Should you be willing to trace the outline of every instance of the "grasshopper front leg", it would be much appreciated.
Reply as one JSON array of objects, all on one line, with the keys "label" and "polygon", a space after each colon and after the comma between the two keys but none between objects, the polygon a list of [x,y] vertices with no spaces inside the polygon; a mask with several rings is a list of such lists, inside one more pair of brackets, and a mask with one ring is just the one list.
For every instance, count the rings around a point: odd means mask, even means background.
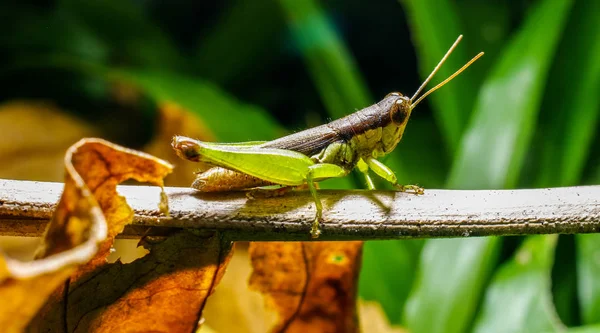
[{"label": "grasshopper front leg", "polygon": [[372,179],[368,172],[369,171],[369,167],[367,163],[362,159],[359,159],[356,166],[358,170],[362,173],[365,178],[366,184],[368,189],[371,190],[375,190],[376,188]]},{"label": "grasshopper front leg", "polygon": [[[381,162],[373,158],[369,158],[366,160],[366,164],[369,168],[366,170],[370,169],[377,175],[391,183],[395,187],[402,192],[411,192],[418,195],[424,194],[424,189],[416,185],[402,185],[398,184],[397,179],[393,171]],[[359,168],[365,175],[367,172]],[[367,182],[369,182],[370,178],[367,178]]]}]

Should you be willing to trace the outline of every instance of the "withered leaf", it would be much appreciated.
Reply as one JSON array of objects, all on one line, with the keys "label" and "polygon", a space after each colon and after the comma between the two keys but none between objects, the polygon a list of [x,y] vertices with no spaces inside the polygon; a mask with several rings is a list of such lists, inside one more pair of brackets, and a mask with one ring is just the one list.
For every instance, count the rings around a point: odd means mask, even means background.
[{"label": "withered leaf", "polygon": [[[88,262],[106,242],[107,234],[113,234],[115,230],[107,228],[105,216],[122,220],[132,216],[131,211],[121,206],[126,206],[122,197],[116,196],[115,188],[117,183],[128,178],[149,182],[162,186],[162,178],[172,170],[169,164],[147,155],[128,150],[99,139],[89,139],[80,141],[68,149],[65,158],[65,187],[52,219],[46,231],[42,246],[38,252],[37,259],[31,262],[22,262],[8,258],[0,253],[0,300],[0,326],[4,332],[21,332],[52,292],[58,287],[74,272],[78,265]],[[99,201],[104,212],[113,214],[103,215],[99,205]],[[129,162],[129,166],[124,166],[121,162]]]},{"label": "withered leaf", "polygon": [[67,332],[193,332],[198,325],[204,304],[222,277],[231,252],[229,244],[223,244],[217,235],[207,238],[194,235],[186,230],[166,238],[143,242],[151,252],[144,257],[126,265],[121,263],[107,264],[71,283],[67,305]]},{"label": "withered leaf", "polygon": [[267,304],[275,309],[279,315],[279,322],[272,328],[272,332],[358,332],[358,323],[356,313],[356,296],[362,249],[362,242],[258,242],[251,243],[249,252],[254,270],[250,279],[250,287],[261,292],[266,296]]},{"label": "withered leaf", "polygon": [[146,155],[130,151],[116,159],[101,146],[90,149],[79,149],[80,156],[73,157],[74,163],[96,198],[106,218],[108,226],[108,236],[93,259],[76,271],[65,286],[55,294],[29,328],[32,331],[102,332],[143,332],[148,331],[161,332],[191,332],[198,326],[206,299],[220,280],[228,261],[230,245],[222,243],[216,235],[196,236],[188,232],[181,232],[169,238],[151,242],[147,240],[143,243],[151,252],[146,256],[127,264],[119,263],[107,264],[106,259],[115,236],[132,220],[133,212],[116,190],[117,183],[130,177],[140,181],[158,181],[135,174],[135,170],[152,170],[145,160],[138,158]]}]

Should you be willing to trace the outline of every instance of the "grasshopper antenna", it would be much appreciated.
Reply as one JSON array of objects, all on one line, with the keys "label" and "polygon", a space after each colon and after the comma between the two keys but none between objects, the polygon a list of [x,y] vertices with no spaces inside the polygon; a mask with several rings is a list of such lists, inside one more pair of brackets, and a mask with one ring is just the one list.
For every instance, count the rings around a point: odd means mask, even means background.
[{"label": "grasshopper antenna", "polygon": [[442,65],[458,44],[462,39],[463,35],[459,35],[455,42],[453,44],[439,62],[433,70],[417,90],[410,100],[411,105],[413,101],[419,94],[429,82]]},{"label": "grasshopper antenna", "polygon": [[459,35],[457,39],[446,53],[427,78],[417,90],[415,94],[410,99],[411,104],[411,108],[415,108],[422,100],[435,91],[440,88],[461,73],[480,57],[484,55],[484,51],[478,54],[458,70],[450,76],[440,83],[425,93],[414,102],[413,101],[423,89],[429,82],[458,44],[461,40],[463,36]]},{"label": "grasshopper antenna", "polygon": [[453,79],[467,68],[474,62],[482,56],[484,55],[484,52],[480,52],[468,62],[458,70],[450,76],[422,95],[418,100],[411,104],[411,108],[413,108],[417,106],[422,100],[435,91],[440,88]]}]

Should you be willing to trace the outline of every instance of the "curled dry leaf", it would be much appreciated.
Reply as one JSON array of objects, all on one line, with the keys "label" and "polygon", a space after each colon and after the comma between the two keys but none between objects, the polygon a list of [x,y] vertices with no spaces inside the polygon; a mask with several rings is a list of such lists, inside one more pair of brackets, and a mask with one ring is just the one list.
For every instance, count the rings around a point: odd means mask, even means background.
[{"label": "curled dry leaf", "polygon": [[0,255],[0,300],[0,325],[4,332],[20,332],[44,303],[50,294],[75,271],[76,267],[91,260],[99,249],[107,249],[111,246],[106,240],[107,235],[113,235],[120,229],[113,227],[107,228],[105,217],[123,222],[132,217],[132,211],[125,203],[124,199],[116,194],[116,184],[129,178],[152,183],[162,186],[162,178],[172,170],[170,165],[151,156],[122,148],[98,139],[89,139],[80,141],[68,149],[64,159],[66,173],[64,191],[45,234],[42,246],[39,250],[36,261],[22,262]]},{"label": "curled dry leaf", "polygon": [[[127,150],[117,150],[115,146],[95,145],[88,142],[73,155],[73,164],[98,202],[106,219],[108,238],[100,244],[98,253],[72,275],[68,283],[56,292],[29,327],[30,331],[111,332],[151,331],[158,332],[191,332],[197,328],[206,299],[220,280],[229,258],[230,244],[222,243],[218,235],[198,236],[184,230],[170,237],[156,240],[145,239],[142,244],[150,250],[149,254],[128,264],[118,262],[111,264],[106,263],[114,237],[132,220],[133,212],[116,190],[116,185],[123,180],[132,178],[142,182],[150,182],[162,186],[162,179],[170,170],[170,165],[143,154]],[[51,225],[49,235],[54,230]]]},{"label": "curled dry leaf", "polygon": [[254,269],[250,279],[250,287],[261,292],[266,296],[267,304],[279,314],[279,322],[272,328],[272,332],[358,332],[358,324],[356,310],[356,296],[362,249],[362,242],[257,242],[250,245],[250,253],[252,264]]}]

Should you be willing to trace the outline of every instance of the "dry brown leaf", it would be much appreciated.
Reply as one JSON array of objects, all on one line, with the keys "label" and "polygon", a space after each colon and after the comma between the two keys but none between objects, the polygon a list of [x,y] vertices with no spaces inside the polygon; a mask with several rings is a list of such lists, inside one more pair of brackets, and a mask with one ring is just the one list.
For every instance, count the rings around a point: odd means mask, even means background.
[{"label": "dry brown leaf", "polygon": [[[115,236],[132,220],[133,212],[116,190],[116,184],[130,177],[141,182],[152,182],[162,186],[162,177],[171,169],[168,164],[150,164],[147,155],[126,150],[120,152],[103,145],[88,144],[80,146],[73,158],[74,165],[88,185],[103,211],[108,225],[108,238],[100,244],[100,249],[94,258],[75,272],[67,285],[54,294],[29,329],[33,331],[101,332],[126,332],[135,331],[190,332],[197,328],[205,301],[219,281],[224,272],[229,256],[230,245],[222,244],[218,235],[198,236],[184,231],[169,238],[143,242],[151,253],[126,265],[120,262],[107,265],[106,260]],[[138,174],[142,169],[146,173]]]},{"label": "dry brown leaf", "polygon": [[151,251],[148,255],[129,264],[116,263],[103,266],[93,272],[70,284],[67,306],[67,332],[192,332],[197,328],[206,300],[219,282],[224,272],[231,253],[229,244],[223,244],[217,234],[209,238],[194,235],[190,232],[183,231],[169,237],[144,241],[144,246]]},{"label": "dry brown leaf", "polygon": [[[124,203],[124,198],[115,196],[110,197],[109,189],[114,189],[119,181],[132,177],[141,181],[148,181],[162,186],[162,178],[171,171],[171,165],[150,156],[121,148],[99,139],[80,140],[68,150],[64,158],[66,175],[64,191],[44,237],[43,245],[40,249],[37,260],[29,262],[22,262],[3,256],[0,252],[0,300],[0,325],[4,332],[20,332],[43,304],[51,293],[65,281],[77,267],[91,259],[102,245],[109,231],[98,202],[102,203],[107,212],[116,212],[128,214],[127,209],[117,206]],[[120,163],[125,160],[132,163],[126,167]],[[127,217],[118,216],[122,219]]]},{"label": "dry brown leaf", "polygon": [[265,294],[268,306],[274,308],[279,315],[279,322],[272,328],[272,332],[358,332],[358,323],[356,313],[356,296],[362,249],[362,242],[259,242],[251,243],[249,252],[254,270],[250,279],[250,287]]}]

